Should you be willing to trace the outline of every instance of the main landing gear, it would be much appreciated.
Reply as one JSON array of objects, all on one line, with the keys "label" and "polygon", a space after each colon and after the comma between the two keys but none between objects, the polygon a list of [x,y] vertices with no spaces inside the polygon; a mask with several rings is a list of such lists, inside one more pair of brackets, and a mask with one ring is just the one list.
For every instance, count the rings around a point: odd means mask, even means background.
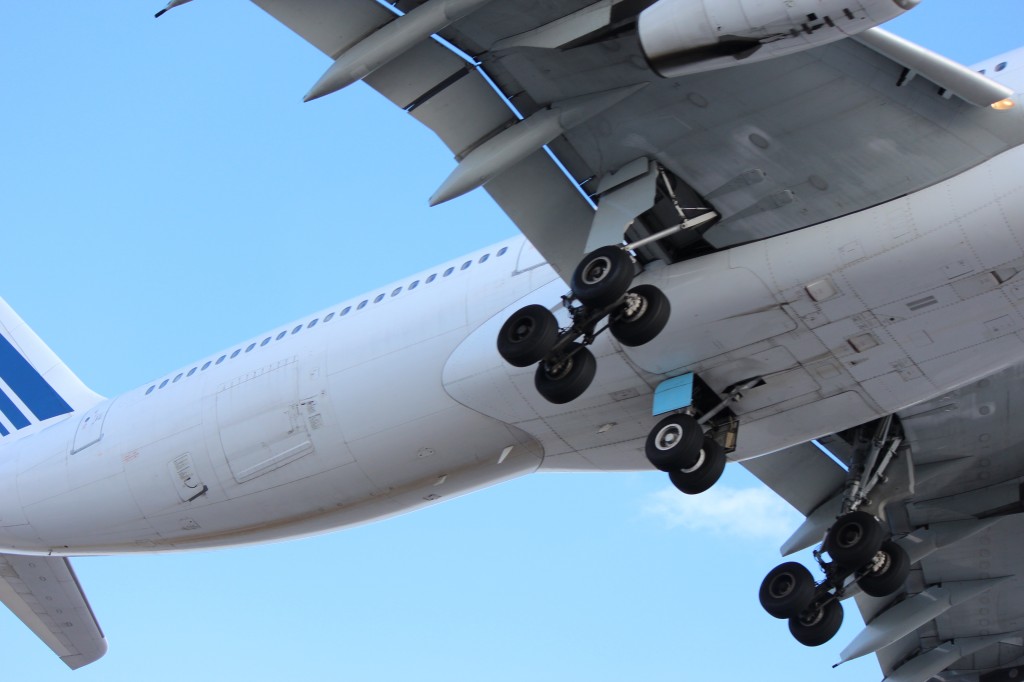
[{"label": "main landing gear", "polygon": [[604,246],[588,254],[577,267],[571,279],[571,292],[561,299],[572,320],[569,327],[561,329],[553,313],[542,305],[529,305],[512,314],[498,333],[497,348],[500,355],[513,366],[524,367],[536,364],[535,388],[547,401],[563,405],[576,399],[589,387],[596,373],[596,359],[587,347],[606,329],[624,346],[640,346],[653,340],[665,327],[670,315],[670,304],[663,292],[649,284],[630,288],[634,277],[634,263],[628,251],[619,246]]},{"label": "main landing gear", "polygon": [[870,505],[868,495],[883,478],[885,469],[893,459],[902,439],[896,435],[892,417],[878,421],[874,438],[869,441],[863,438],[863,428],[857,429],[854,446],[854,457],[846,487],[842,512],[827,532],[821,547],[813,553],[825,577],[817,583],[808,569],[796,562],[787,562],[773,569],[764,579],[759,590],[759,601],[768,614],[779,619],[788,619],[790,632],[797,641],[807,646],[818,646],[827,642],[838,632],[843,620],[843,610],[840,602],[856,584],[863,593],[876,597],[885,597],[900,591],[909,574],[911,562],[906,550],[890,538],[887,530],[875,515],[861,508]]}]

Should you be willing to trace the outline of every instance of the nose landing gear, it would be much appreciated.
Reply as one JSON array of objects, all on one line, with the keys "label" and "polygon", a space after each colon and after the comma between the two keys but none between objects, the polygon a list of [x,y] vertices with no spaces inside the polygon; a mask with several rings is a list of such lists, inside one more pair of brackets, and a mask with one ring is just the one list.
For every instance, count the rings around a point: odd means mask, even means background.
[{"label": "nose landing gear", "polygon": [[587,255],[577,267],[571,279],[572,291],[561,299],[572,320],[569,327],[560,329],[552,312],[541,305],[529,305],[513,313],[498,332],[497,347],[499,354],[514,367],[525,367],[536,363],[535,387],[542,397],[555,404],[564,404],[576,399],[588,388],[596,372],[596,360],[587,347],[592,344],[600,333],[608,329],[623,346],[638,346],[650,342],[666,327],[671,311],[669,301],[662,291],[651,285],[641,285],[630,289],[634,274],[633,260],[623,246],[604,246]]}]

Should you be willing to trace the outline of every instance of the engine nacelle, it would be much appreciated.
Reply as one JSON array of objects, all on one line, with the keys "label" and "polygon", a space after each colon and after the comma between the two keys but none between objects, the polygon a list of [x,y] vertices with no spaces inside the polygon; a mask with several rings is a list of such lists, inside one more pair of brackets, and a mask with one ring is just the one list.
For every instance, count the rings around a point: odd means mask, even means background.
[{"label": "engine nacelle", "polygon": [[638,29],[641,45],[653,69],[662,76],[669,78],[782,56],[845,38],[881,24],[915,7],[921,0],[660,0],[640,13]]}]

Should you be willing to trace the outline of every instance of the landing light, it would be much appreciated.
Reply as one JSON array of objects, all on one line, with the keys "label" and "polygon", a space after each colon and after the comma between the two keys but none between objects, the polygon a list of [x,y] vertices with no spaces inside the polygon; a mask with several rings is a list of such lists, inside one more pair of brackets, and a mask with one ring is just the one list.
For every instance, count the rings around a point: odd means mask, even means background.
[{"label": "landing light", "polygon": [[999,111],[1006,111],[1010,110],[1014,108],[1016,103],[1013,99],[1007,98],[991,105],[992,108]]}]

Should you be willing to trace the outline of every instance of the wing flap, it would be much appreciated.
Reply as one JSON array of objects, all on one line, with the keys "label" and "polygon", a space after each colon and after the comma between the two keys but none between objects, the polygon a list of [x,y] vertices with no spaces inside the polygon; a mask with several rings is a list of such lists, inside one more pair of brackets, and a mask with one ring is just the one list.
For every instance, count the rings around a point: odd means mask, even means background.
[{"label": "wing flap", "polygon": [[395,14],[373,0],[252,0],[255,4],[333,59],[364,38],[395,18]]},{"label": "wing flap", "polygon": [[0,554],[0,600],[73,670],[100,659],[106,653],[107,643],[68,559],[57,557],[43,557]]}]

